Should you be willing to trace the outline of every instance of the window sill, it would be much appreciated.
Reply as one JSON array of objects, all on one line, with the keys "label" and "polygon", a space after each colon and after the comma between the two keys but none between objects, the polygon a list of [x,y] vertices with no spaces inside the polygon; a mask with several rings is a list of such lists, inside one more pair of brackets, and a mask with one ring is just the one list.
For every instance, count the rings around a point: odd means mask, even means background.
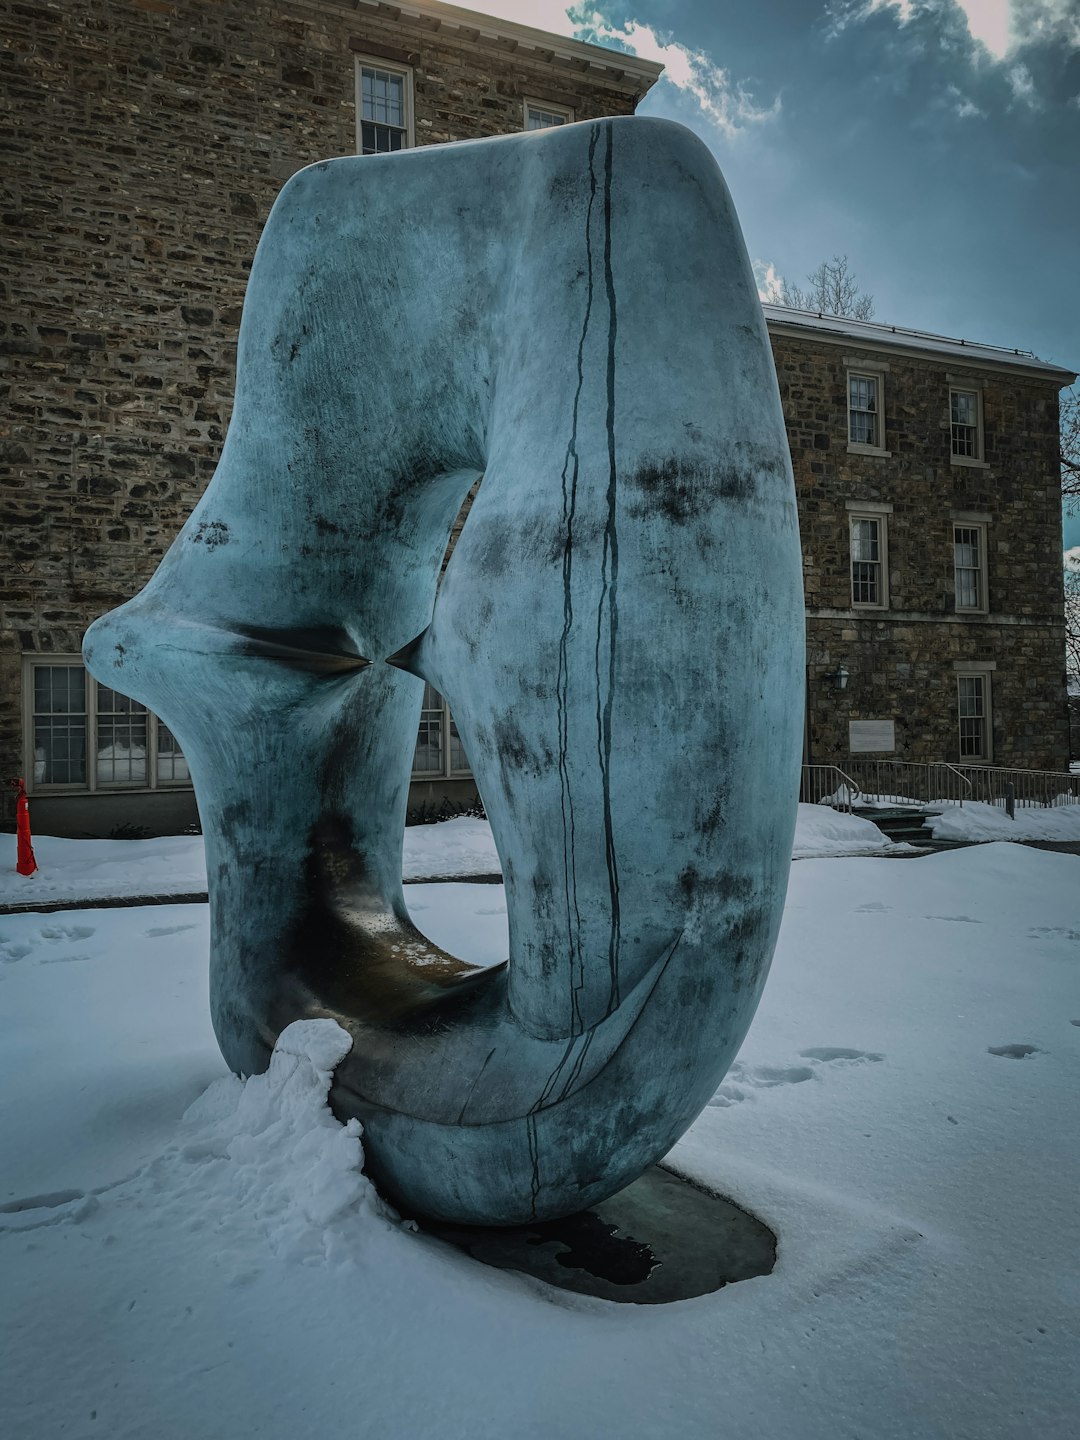
[{"label": "window sill", "polygon": [[984,617],[989,614],[988,607],[954,607],[954,613],[957,617],[962,618],[971,616]]},{"label": "window sill", "polygon": [[851,454],[884,458],[891,458],[892,452],[886,449],[849,441],[847,445],[847,453]]},{"label": "window sill", "polygon": [[888,604],[878,604],[874,605],[865,603],[856,602],[852,602],[851,607],[852,614],[875,613],[879,614],[888,612],[890,608]]},{"label": "window sill", "polygon": [[950,465],[969,468],[990,469],[989,463],[980,458],[950,455]]}]

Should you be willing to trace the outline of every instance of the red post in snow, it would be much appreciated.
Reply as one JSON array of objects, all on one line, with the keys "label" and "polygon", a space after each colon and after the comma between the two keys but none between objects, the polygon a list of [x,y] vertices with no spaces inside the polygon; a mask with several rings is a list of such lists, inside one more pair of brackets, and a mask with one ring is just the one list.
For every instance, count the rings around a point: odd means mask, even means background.
[{"label": "red post in snow", "polygon": [[29,815],[29,804],[24,779],[20,777],[9,780],[10,787],[17,791],[16,810],[17,854],[17,872],[25,876],[31,876],[38,868],[32,845]]}]

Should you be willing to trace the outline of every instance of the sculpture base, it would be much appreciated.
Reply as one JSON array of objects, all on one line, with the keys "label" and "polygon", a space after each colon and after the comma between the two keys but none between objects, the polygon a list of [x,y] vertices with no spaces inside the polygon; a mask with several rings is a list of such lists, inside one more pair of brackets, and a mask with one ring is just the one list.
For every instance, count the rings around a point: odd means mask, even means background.
[{"label": "sculpture base", "polygon": [[509,1228],[459,1226],[415,1217],[421,1231],[463,1250],[474,1259],[497,1268],[518,1271],[557,1288],[622,1303],[661,1304],[711,1293],[731,1283],[771,1273],[776,1259],[776,1238],[767,1226],[747,1212],[666,1169],[654,1166],[628,1187],[593,1208],[562,1219]]}]

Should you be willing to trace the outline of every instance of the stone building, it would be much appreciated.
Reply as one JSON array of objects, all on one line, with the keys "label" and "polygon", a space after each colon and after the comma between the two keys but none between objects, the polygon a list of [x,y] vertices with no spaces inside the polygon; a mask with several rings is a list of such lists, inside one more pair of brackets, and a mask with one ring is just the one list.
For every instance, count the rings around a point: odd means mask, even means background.
[{"label": "stone building", "polygon": [[844,765],[852,756],[1066,771],[1070,757],[1064,664],[1058,392],[1077,377],[1029,354],[892,327],[765,306],[798,490],[807,613],[806,761]]},{"label": "stone building", "polygon": [[[136,705],[88,678],[79,659],[82,635],[91,620],[136,593],[149,578],[213,473],[230,414],[238,325],[250,259],[278,189],[295,170],[324,157],[497,135],[632,111],[663,69],[657,64],[428,0],[0,0],[4,152],[0,285],[3,418],[0,422],[0,608],[0,775],[26,775],[39,832],[107,834],[118,827],[173,831],[197,818],[185,762],[168,730]],[[427,692],[417,754],[414,799],[475,793],[442,699]]]},{"label": "stone building", "polygon": [[[26,775],[39,832],[176,831],[196,818],[185,762],[172,736],[151,714],[85,676],[78,654],[86,625],[143,587],[213,473],[230,414],[237,330],[250,257],[278,188],[298,168],[327,156],[457,140],[633,112],[661,66],[426,0],[0,0],[5,107],[0,250],[2,393],[0,428],[0,775]],[[1028,355],[766,307],[800,495],[808,612],[807,759],[842,763],[854,752],[1063,769],[1067,756],[1060,581],[1060,499],[1056,463],[1057,389],[1073,377]],[[414,805],[473,795],[465,756],[440,696],[426,692],[414,773]]]}]

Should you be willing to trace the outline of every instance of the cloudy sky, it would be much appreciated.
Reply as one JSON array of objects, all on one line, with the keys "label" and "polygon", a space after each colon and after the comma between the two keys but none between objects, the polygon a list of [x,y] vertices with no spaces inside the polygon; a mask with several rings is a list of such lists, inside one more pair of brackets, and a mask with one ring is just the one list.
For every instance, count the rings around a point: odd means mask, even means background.
[{"label": "cloudy sky", "polygon": [[[646,0],[468,0],[472,8],[662,60],[668,70],[640,110],[682,121],[706,139],[725,172],[764,291],[783,277],[800,284],[822,258],[846,253],[862,287],[875,297],[875,319],[1033,351],[1041,357],[1080,370],[1080,0]],[[1080,516],[1068,525],[1068,543],[1080,543]]]}]

